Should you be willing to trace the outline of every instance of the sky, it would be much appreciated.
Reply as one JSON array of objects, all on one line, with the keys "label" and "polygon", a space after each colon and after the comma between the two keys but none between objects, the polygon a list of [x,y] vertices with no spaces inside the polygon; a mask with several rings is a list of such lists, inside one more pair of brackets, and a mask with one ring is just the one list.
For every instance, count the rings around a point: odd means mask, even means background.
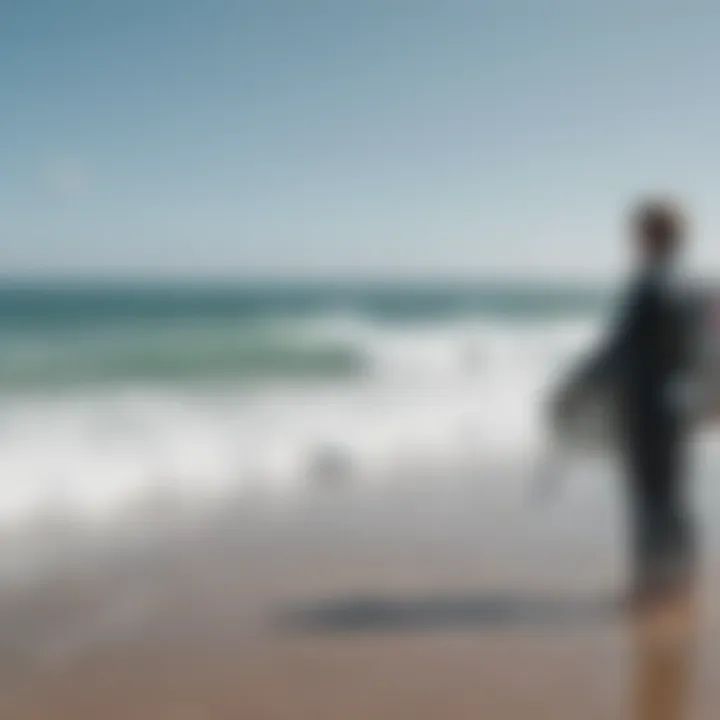
[{"label": "sky", "polygon": [[602,276],[614,274],[627,259],[621,235],[623,214],[633,198],[657,192],[673,193],[686,202],[694,222],[693,264],[720,271],[720,208],[720,94],[716,75],[720,64],[720,3],[652,0],[554,1],[534,0],[122,0],[0,0],[0,275],[360,276]]}]

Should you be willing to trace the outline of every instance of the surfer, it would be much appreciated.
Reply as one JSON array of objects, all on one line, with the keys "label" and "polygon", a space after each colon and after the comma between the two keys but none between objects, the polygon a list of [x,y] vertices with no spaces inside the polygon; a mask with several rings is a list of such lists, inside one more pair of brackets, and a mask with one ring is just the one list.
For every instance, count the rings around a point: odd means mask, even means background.
[{"label": "surfer", "polygon": [[678,207],[663,201],[652,201],[641,204],[631,218],[631,236],[639,267],[636,277],[630,284],[627,302],[616,325],[601,348],[586,361],[559,395],[556,412],[567,410],[586,390],[605,385],[617,393],[618,434],[625,473],[633,544],[633,599],[642,602],[690,588],[694,573],[694,533],[685,502],[685,485],[688,426],[687,406],[683,383],[689,367],[688,323],[683,318],[683,306],[674,280],[686,233],[685,221]]}]

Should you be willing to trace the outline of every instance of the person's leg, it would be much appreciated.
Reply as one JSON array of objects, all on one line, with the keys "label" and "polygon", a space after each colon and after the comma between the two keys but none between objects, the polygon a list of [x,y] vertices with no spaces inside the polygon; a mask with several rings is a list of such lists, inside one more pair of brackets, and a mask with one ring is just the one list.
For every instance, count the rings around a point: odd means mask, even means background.
[{"label": "person's leg", "polygon": [[684,444],[679,436],[662,433],[651,443],[645,443],[639,447],[632,464],[634,543],[634,582],[637,594],[644,598],[661,598],[669,593],[684,592],[692,586],[695,572],[695,540],[693,527],[684,502]]},{"label": "person's leg", "polygon": [[646,492],[636,489],[633,513],[633,556],[632,577],[633,595],[639,600],[643,600],[657,593],[661,574],[661,564],[663,557],[663,536],[661,514],[653,496]]},{"label": "person's leg", "polygon": [[695,582],[697,567],[697,538],[690,515],[686,510],[684,504],[676,500],[672,500],[667,510],[667,526],[663,551],[663,555],[668,566],[669,580],[681,590],[689,589]]},{"label": "person's leg", "polygon": [[697,566],[697,540],[695,527],[687,505],[687,444],[684,432],[671,433],[663,458],[664,465],[659,470],[664,481],[662,500],[666,527],[663,550],[672,574],[671,581],[682,590],[689,588],[694,584]]}]

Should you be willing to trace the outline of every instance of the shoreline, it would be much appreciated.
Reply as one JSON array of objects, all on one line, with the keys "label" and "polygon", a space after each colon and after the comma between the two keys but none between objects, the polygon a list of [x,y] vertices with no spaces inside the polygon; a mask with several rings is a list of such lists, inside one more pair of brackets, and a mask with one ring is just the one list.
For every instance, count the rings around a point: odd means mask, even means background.
[{"label": "shoreline", "polygon": [[[99,553],[92,563],[61,571],[0,597],[0,627],[6,640],[0,652],[0,715],[14,720],[56,718],[244,718],[468,718],[475,717],[529,718],[626,717],[635,668],[632,627],[607,608],[622,586],[622,546],[606,522],[616,511],[611,488],[602,489],[598,498],[582,485],[543,510],[527,509],[509,482],[505,489],[461,485],[367,493],[325,493],[285,511],[263,513],[232,508],[191,532],[111,558]],[[707,714],[720,700],[712,677],[720,665],[720,642],[711,627],[702,634],[702,660],[695,699]]]}]

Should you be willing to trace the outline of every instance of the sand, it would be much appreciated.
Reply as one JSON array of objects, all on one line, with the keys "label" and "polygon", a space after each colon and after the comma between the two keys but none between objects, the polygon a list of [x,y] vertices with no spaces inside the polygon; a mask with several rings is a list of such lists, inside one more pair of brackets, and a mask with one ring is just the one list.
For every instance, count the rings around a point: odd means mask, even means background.
[{"label": "sand", "polygon": [[190,529],[119,552],[103,551],[73,564],[59,564],[53,573],[5,586],[0,594],[0,718],[11,720],[125,720],[422,719],[622,719],[718,718],[720,651],[712,601],[720,596],[714,579],[715,539],[710,541],[698,611],[678,610],[662,635],[657,619],[635,620],[616,611],[624,573],[620,515],[611,489],[585,486],[568,491],[544,507],[529,507],[519,484],[489,482],[370,492],[340,490],[278,505],[231,503],[222,513]]}]

